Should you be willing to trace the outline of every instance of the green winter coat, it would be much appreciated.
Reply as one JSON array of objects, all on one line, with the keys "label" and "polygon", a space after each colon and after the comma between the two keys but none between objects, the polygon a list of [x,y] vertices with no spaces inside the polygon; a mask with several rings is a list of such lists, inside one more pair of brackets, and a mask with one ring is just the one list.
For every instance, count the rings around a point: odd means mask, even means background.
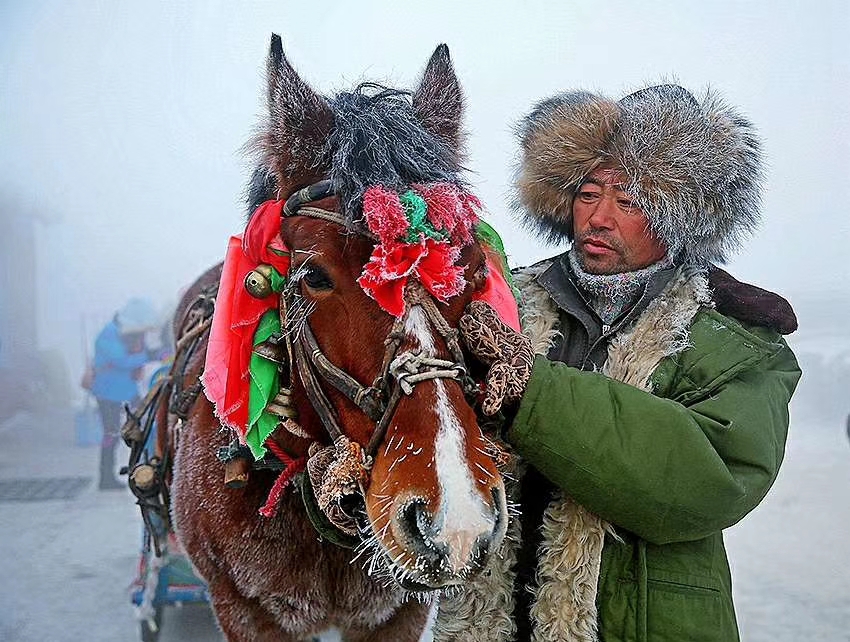
[{"label": "green winter coat", "polygon": [[587,509],[613,524],[622,541],[606,535],[597,595],[600,639],[606,642],[733,642],[738,636],[722,530],[738,522],[761,501],[775,479],[783,456],[788,420],[788,404],[801,373],[794,356],[781,336],[767,329],[749,326],[705,307],[693,319],[690,335],[691,348],[661,361],[652,377],[652,394],[592,372],[585,372],[538,356],[528,387],[506,438],[523,458]]}]

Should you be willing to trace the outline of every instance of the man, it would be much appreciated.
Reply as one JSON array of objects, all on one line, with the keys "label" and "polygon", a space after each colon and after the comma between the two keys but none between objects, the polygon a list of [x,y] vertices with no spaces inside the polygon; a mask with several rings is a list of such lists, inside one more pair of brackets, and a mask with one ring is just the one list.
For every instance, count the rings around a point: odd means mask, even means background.
[{"label": "man", "polygon": [[[528,466],[519,489],[522,543],[515,554],[514,611],[518,640],[636,642],[734,641],[738,636],[722,530],[738,522],[761,501],[776,477],[784,452],[790,399],[801,373],[781,334],[796,329],[794,314],[782,297],[738,282],[711,264],[722,260],[757,223],[761,174],[759,143],[750,123],[709,94],[701,103],[680,86],[647,87],[616,102],[587,93],[566,93],[540,103],[520,126],[522,157],[518,178],[518,201],[525,221],[550,240],[572,240],[569,251],[517,274],[526,340],[521,340],[480,303],[473,303],[460,324],[468,347],[491,366],[484,411],[508,416],[503,438]],[[489,632],[485,639],[511,639]]]}]

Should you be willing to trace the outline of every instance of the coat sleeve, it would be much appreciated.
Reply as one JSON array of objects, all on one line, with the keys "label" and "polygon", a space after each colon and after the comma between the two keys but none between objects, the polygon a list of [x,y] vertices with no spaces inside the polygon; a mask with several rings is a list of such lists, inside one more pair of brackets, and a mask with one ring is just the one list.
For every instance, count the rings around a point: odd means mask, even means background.
[{"label": "coat sleeve", "polygon": [[788,423],[788,403],[801,373],[794,357],[783,342],[781,350],[742,370],[707,394],[684,403],[660,397],[596,373],[584,372],[538,356],[526,393],[506,437],[520,455],[587,509],[655,544],[699,539],[736,523],[761,501],[776,477],[783,456]]},{"label": "coat sleeve", "polygon": [[95,350],[96,357],[94,365],[99,369],[113,369],[130,371],[143,366],[150,360],[145,350],[134,354],[129,352],[120,338],[103,334],[96,339]]}]

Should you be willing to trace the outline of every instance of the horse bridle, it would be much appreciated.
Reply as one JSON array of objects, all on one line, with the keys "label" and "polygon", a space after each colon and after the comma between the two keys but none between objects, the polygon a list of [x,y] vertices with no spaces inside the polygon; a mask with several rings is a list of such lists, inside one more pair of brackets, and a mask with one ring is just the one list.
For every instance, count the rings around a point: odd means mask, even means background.
[{"label": "horse bridle", "polygon": [[[403,395],[410,395],[417,384],[426,380],[451,379],[459,382],[467,396],[474,397],[478,392],[478,386],[468,375],[457,329],[450,327],[433,299],[417,281],[410,281],[405,292],[406,312],[396,320],[384,343],[385,349],[380,372],[372,384],[366,387],[334,363],[323,353],[307,321],[285,334],[288,354],[293,357],[297,372],[310,402],[333,441],[343,436],[336,412],[321,385],[322,380],[337,390],[376,424],[365,450],[366,457],[374,457]],[[404,329],[407,315],[417,305],[445,341],[453,360],[437,359],[410,351],[398,352],[405,337]],[[305,216],[335,223],[348,228],[341,214],[307,205],[335,194],[330,180],[325,180],[299,190],[286,199],[281,217]],[[298,286],[298,279],[288,279],[281,296],[280,314],[282,326],[286,327],[287,311],[292,309]],[[366,231],[356,232],[372,238]]]},{"label": "horse bridle", "polygon": [[[408,312],[397,319],[384,343],[386,347],[379,375],[370,386],[364,386],[349,374],[331,362],[323,352],[306,320],[295,329],[286,330],[287,311],[292,309],[298,283],[297,279],[288,279],[280,298],[279,314],[283,331],[274,343],[285,342],[286,355],[273,351],[273,356],[281,357],[280,369],[289,369],[287,383],[291,383],[293,363],[298,373],[310,402],[334,443],[343,435],[336,412],[321,385],[322,380],[332,386],[353,403],[376,424],[367,446],[363,449],[367,462],[372,461],[403,394],[410,394],[419,382],[438,378],[458,380],[469,397],[477,395],[478,387],[468,375],[456,328],[450,327],[431,297],[417,281],[409,283],[405,297]],[[178,416],[178,426],[185,420],[200,391],[200,383],[185,387],[186,368],[209,331],[218,287],[217,283],[203,291],[185,312],[178,339],[174,363],[168,376],[155,385],[137,410],[128,410],[128,418],[121,430],[122,437],[131,450],[128,466],[121,471],[130,476],[129,485],[136,498],[158,557],[165,549],[165,529],[156,525],[170,523],[170,495],[165,481],[172,462],[167,450],[161,457],[148,455],[145,445],[155,425],[156,412],[162,395],[171,388],[169,411]],[[453,360],[435,359],[408,351],[398,352],[405,337],[404,328],[407,315],[414,306],[419,306],[446,342]],[[284,205],[282,217],[305,216],[347,226],[345,220],[337,213],[307,205],[334,194],[330,181],[322,181],[298,191],[288,198]],[[314,508],[309,518],[326,537],[344,546],[354,545],[337,535],[334,526]],[[243,447],[236,441],[219,450],[219,459],[226,462],[240,456]],[[253,463],[255,467],[281,471],[286,465],[274,459],[264,458]]]}]

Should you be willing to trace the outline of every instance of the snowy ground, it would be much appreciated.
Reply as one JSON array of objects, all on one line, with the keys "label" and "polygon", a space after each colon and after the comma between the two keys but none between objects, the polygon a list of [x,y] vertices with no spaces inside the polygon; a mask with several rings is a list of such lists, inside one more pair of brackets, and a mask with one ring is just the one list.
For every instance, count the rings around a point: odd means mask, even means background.
[{"label": "snowy ground", "polygon": [[[745,642],[831,642],[850,640],[850,449],[842,425],[801,425],[793,425],[786,461],[777,484],[763,504],[742,523],[728,532],[728,547],[733,570],[742,637]],[[74,500],[31,503],[0,503],[0,579],[0,640],[7,642],[111,642],[139,640],[137,624],[127,594],[137,566],[140,535],[138,513],[127,491],[98,492],[92,485]],[[37,417],[20,415],[0,426],[0,480],[28,477],[95,476],[98,449],[74,447],[71,417],[61,415]],[[207,608],[167,608],[161,642],[222,640]]]}]

